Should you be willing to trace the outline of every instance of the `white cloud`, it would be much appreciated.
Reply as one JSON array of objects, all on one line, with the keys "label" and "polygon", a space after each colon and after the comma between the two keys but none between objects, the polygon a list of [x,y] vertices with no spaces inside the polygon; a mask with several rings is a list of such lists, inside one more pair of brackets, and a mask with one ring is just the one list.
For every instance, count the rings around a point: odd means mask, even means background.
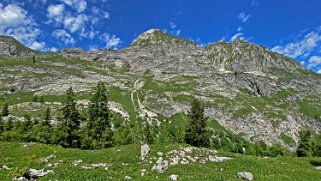
[{"label": "white cloud", "polygon": [[242,27],[238,27],[237,31],[239,32],[242,31]]},{"label": "white cloud", "polygon": [[316,72],[319,74],[321,74],[321,69],[320,69]]},{"label": "white cloud", "polygon": [[57,52],[59,50],[55,47],[53,47],[49,49],[51,50],[49,51],[53,52]]},{"label": "white cloud", "polygon": [[74,38],[67,32],[65,30],[59,29],[57,30],[55,30],[52,34],[52,36],[61,41],[65,43],[63,44],[74,44],[75,42]]},{"label": "white cloud", "polygon": [[114,35],[112,35],[105,33],[104,35],[103,33],[102,39],[105,41],[106,45],[105,47],[109,49],[111,48],[116,49],[117,49],[117,48],[121,42],[120,38],[119,38]]},{"label": "white cloud", "polygon": [[244,24],[247,20],[248,22],[248,19],[252,16],[249,14],[245,14],[247,13],[243,12],[238,15],[238,19],[240,19]]},{"label": "white cloud", "polygon": [[78,13],[80,13],[84,11],[85,11],[85,10],[87,6],[87,2],[84,0],[62,0],[62,2],[63,2],[67,5],[77,10]]},{"label": "white cloud", "polygon": [[63,18],[64,12],[65,7],[64,4],[60,4],[56,5],[50,5],[47,9],[48,14],[46,15],[50,18],[51,18],[55,19],[58,22],[62,22]]},{"label": "white cloud", "polygon": [[64,23],[65,28],[69,30],[72,34],[73,33],[82,28],[85,26],[85,22],[89,19],[88,18],[85,14],[81,14],[76,17],[69,16],[65,18],[63,23]]},{"label": "white cloud", "polygon": [[181,31],[181,29],[180,29],[176,31],[176,34],[177,36],[180,35]]},{"label": "white cloud", "polygon": [[178,26],[172,21],[169,22],[171,29],[174,29]]},{"label": "white cloud", "polygon": [[7,6],[3,6],[1,3],[0,10],[0,34],[2,34],[9,35],[14,37],[19,41],[23,43],[27,46],[30,47],[35,47],[32,45],[35,45],[36,39],[41,32],[39,28],[38,29],[38,24],[36,23],[35,22],[31,16],[28,16],[28,12],[27,11],[16,4],[8,4]]},{"label": "white cloud", "polygon": [[86,28],[82,28],[81,30],[80,37],[85,38],[94,39],[99,33],[99,31],[96,31],[92,29],[93,30],[87,31],[84,29]]},{"label": "white cloud", "polygon": [[27,19],[29,23],[30,21],[27,17],[27,11],[26,11],[20,7],[14,4],[10,4],[8,5],[2,9],[3,6],[1,7],[0,12],[0,28],[10,27],[14,27],[18,25],[25,24],[26,24],[25,22]]},{"label": "white cloud", "polygon": [[302,39],[298,41],[289,43],[285,45],[280,45],[276,46],[271,50],[288,56],[289,56],[293,58],[296,58],[300,56],[305,56],[305,57],[309,56],[312,51],[317,47],[321,41],[321,36],[320,34],[321,30],[317,29],[315,30],[317,31],[313,31],[304,36],[303,39]]},{"label": "white cloud", "polygon": [[32,43],[30,47],[31,49],[38,50],[42,50],[45,46],[45,42],[38,42],[36,41]]},{"label": "white cloud", "polygon": [[310,56],[308,67],[309,68],[317,67],[317,66],[321,65],[321,56],[312,56],[311,58]]},{"label": "white cloud", "polygon": [[102,18],[109,19],[110,17],[110,13],[99,8],[95,6],[93,6],[91,10],[94,16],[95,14],[96,18],[97,16]]},{"label": "white cloud", "polygon": [[245,38],[243,36],[244,34],[240,32],[238,33],[233,36],[232,35],[231,41],[233,41],[237,39],[239,39],[243,40]]}]

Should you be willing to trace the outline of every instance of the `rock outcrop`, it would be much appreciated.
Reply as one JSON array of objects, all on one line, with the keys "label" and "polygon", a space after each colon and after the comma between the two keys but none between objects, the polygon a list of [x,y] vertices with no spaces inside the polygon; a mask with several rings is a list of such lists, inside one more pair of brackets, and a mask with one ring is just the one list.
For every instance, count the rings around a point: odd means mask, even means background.
[{"label": "rock outcrop", "polygon": [[13,57],[29,57],[35,55],[36,51],[26,47],[23,45],[13,37],[9,36],[0,35],[0,55],[4,56]]},{"label": "rock outcrop", "polygon": [[249,172],[239,172],[238,174],[237,172],[237,177],[240,179],[249,180],[247,181],[252,181],[254,178],[253,174]]}]

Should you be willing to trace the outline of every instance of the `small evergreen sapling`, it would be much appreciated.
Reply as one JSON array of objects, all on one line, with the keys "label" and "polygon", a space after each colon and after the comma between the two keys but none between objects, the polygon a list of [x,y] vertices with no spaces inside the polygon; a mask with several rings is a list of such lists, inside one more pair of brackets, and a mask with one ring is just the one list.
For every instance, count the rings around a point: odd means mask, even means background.
[{"label": "small evergreen sapling", "polygon": [[2,110],[1,116],[4,117],[9,115],[9,107],[8,103],[5,103],[5,104]]}]

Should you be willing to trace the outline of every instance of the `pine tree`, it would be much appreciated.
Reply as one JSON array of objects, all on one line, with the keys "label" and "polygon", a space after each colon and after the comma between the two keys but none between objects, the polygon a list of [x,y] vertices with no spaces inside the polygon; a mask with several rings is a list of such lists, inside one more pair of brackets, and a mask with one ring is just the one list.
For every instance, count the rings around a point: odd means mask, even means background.
[{"label": "pine tree", "polygon": [[73,90],[72,88],[69,88],[66,94],[66,99],[64,107],[63,106],[62,111],[63,117],[62,122],[58,127],[58,143],[65,147],[79,147],[80,141],[79,135],[80,119],[80,114],[76,107],[76,103],[74,99],[74,95]]},{"label": "pine tree", "polygon": [[1,116],[4,117],[9,115],[9,108],[8,103],[5,103],[5,104],[2,111]]},{"label": "pine tree", "polygon": [[11,118],[9,119],[8,120],[4,122],[4,126],[3,130],[6,131],[11,131],[14,127],[13,121]]},{"label": "pine tree", "polygon": [[4,122],[2,117],[0,117],[0,135],[4,130]]},{"label": "pine tree", "polygon": [[47,121],[49,121],[51,118],[51,112],[49,107],[48,106],[45,112],[44,120]]},{"label": "pine tree", "polygon": [[300,138],[299,145],[296,152],[298,157],[301,157],[312,156],[313,152],[312,134],[310,131],[303,131],[301,132],[300,133]]},{"label": "pine tree", "polygon": [[148,122],[144,122],[146,123],[145,126],[145,131],[144,129],[145,136],[145,140],[147,144],[153,144],[154,141],[153,136],[152,130]]},{"label": "pine tree", "polygon": [[208,147],[209,145],[209,136],[206,129],[206,119],[204,116],[204,107],[201,102],[195,99],[192,103],[192,106],[190,111],[189,116],[190,119],[186,129],[186,133],[185,138],[186,143],[196,146]]},{"label": "pine tree", "polygon": [[38,102],[38,96],[34,96],[32,100],[32,102]]},{"label": "pine tree", "polygon": [[45,101],[43,96],[42,95],[39,99],[39,102],[43,104],[44,104]]},{"label": "pine tree", "polygon": [[113,145],[113,132],[111,129],[110,115],[108,105],[107,95],[107,91],[104,84],[101,82],[99,82],[96,88],[96,91],[93,96],[90,103],[88,111],[88,119],[85,126],[84,130],[87,142],[85,148],[88,147],[88,140],[92,140],[93,142],[90,147],[90,149],[94,149],[110,147]]}]

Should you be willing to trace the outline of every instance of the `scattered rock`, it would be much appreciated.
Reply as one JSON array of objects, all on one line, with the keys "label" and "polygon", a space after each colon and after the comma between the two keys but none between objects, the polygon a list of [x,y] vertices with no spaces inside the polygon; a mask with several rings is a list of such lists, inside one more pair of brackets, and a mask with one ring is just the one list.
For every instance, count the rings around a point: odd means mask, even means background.
[{"label": "scattered rock", "polygon": [[164,155],[162,152],[157,152],[157,154],[160,158],[161,157]]},{"label": "scattered rock", "polygon": [[[89,169],[93,169],[99,167],[104,168],[104,170],[108,170],[108,166],[109,167],[112,165],[108,163],[92,163],[94,164],[87,165],[83,165],[81,168],[89,170]],[[80,163],[78,159],[78,163],[75,164],[78,165]]]},{"label": "scattered rock", "polygon": [[98,163],[96,164],[91,164],[92,167],[108,167],[112,165],[108,163]]},{"label": "scattered rock", "polygon": [[221,162],[229,160],[233,159],[232,158],[228,157],[219,157],[215,155],[213,156],[210,155],[209,157],[209,161],[214,162]]},{"label": "scattered rock", "polygon": [[42,177],[54,172],[51,170],[44,171],[44,169],[38,170],[34,169],[30,169],[30,170],[23,175],[24,176],[18,177],[18,180],[35,180],[39,178],[40,177]]},{"label": "scattered rock", "polygon": [[163,160],[162,156],[161,158],[160,156],[156,162],[156,164],[152,167],[152,171],[154,172],[161,173],[165,172],[168,168],[168,162],[167,160]]},{"label": "scattered rock", "polygon": [[86,166],[85,166],[80,167],[87,170],[94,169],[94,167]]},{"label": "scattered rock", "polygon": [[124,180],[132,180],[132,177],[128,176],[126,176],[125,175]]},{"label": "scattered rock", "polygon": [[6,165],[4,165],[0,167],[0,170],[11,170],[11,168],[10,168]]},{"label": "scattered rock", "polygon": [[170,181],[171,180],[176,180],[174,181],[178,180],[179,175],[177,175],[173,174],[169,176]]},{"label": "scattered rock", "polygon": [[144,176],[147,170],[146,169],[142,169],[141,172],[141,176]]},{"label": "scattered rock", "polygon": [[83,162],[82,160],[76,160],[72,163],[74,167],[75,166],[76,166]]},{"label": "scattered rock", "polygon": [[252,181],[254,178],[253,174],[249,172],[238,172],[237,175],[239,179],[244,179],[245,180]]},{"label": "scattered rock", "polygon": [[321,171],[321,166],[317,166],[314,168]]},{"label": "scattered rock", "polygon": [[188,164],[189,162],[187,159],[183,158],[181,162],[181,164]]},{"label": "scattered rock", "polygon": [[41,161],[46,163],[49,162],[50,159],[55,158],[56,158],[56,156],[52,154],[53,155],[49,155],[49,156],[44,158],[40,158]]},{"label": "scattered rock", "polygon": [[141,146],[141,161],[144,161],[145,157],[149,154],[150,150],[150,147],[146,144],[145,144]]}]

